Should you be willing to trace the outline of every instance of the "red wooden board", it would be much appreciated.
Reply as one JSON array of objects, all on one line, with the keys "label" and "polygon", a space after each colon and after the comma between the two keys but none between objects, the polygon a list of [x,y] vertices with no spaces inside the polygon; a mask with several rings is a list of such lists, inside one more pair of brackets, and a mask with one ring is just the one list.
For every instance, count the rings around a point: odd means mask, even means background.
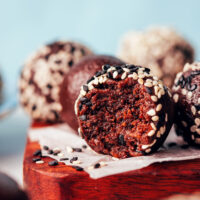
[{"label": "red wooden board", "polygon": [[48,162],[53,159],[47,157],[43,159],[45,163],[43,164],[37,164],[32,162],[33,154],[36,150],[40,148],[39,144],[36,142],[31,142],[27,139],[27,143],[24,156],[24,167],[23,171],[24,175],[24,183],[31,200],[60,200],[75,199],[79,200],[86,199],[88,200],[93,199],[107,200],[116,199],[139,199],[152,200],[161,199],[177,193],[190,193],[196,191],[200,191],[200,159],[185,161],[157,163],[142,169],[110,176],[94,180],[90,178],[86,172],[80,172],[60,162],[58,166],[48,166]]}]

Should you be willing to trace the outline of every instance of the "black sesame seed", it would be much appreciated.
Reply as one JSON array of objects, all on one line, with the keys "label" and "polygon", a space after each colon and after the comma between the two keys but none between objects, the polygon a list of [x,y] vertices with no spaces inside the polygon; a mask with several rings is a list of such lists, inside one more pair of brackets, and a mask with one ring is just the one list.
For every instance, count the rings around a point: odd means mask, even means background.
[{"label": "black sesame seed", "polygon": [[35,162],[42,160],[39,158],[33,158],[32,161]]},{"label": "black sesame seed", "polygon": [[79,110],[83,109],[82,108],[82,104],[79,104]]},{"label": "black sesame seed", "polygon": [[48,163],[49,166],[54,166],[58,165],[58,161],[54,160],[49,162]]},{"label": "black sesame seed", "polygon": [[119,69],[117,70],[118,74],[122,74],[124,71],[123,69]]},{"label": "black sesame seed", "polygon": [[107,77],[108,78],[112,79],[112,73],[110,72],[108,72]]},{"label": "black sesame seed", "polygon": [[87,119],[86,115],[81,115],[80,117],[79,115],[79,119],[82,121],[86,121]]},{"label": "black sesame seed", "polygon": [[102,75],[108,72],[106,70],[102,70],[101,73]]},{"label": "black sesame seed", "polygon": [[51,84],[47,84],[47,86],[46,87],[50,89],[52,89],[52,85]]},{"label": "black sesame seed", "polygon": [[71,67],[73,64],[73,60],[70,60],[68,63],[69,66]]},{"label": "black sesame seed", "polygon": [[83,171],[83,168],[78,166],[72,166],[72,168],[76,169],[78,171]]},{"label": "black sesame seed", "polygon": [[99,71],[94,75],[97,77],[99,77],[102,73],[103,72]]},{"label": "black sesame seed", "polygon": [[48,152],[48,154],[53,154],[54,153],[53,150],[50,149]]},{"label": "black sesame seed", "polygon": [[36,110],[37,106],[35,105],[32,106],[32,111]]},{"label": "black sesame seed", "polygon": [[55,63],[57,64],[61,64],[63,62],[60,60],[56,60]]},{"label": "black sesame seed", "polygon": [[100,163],[96,163],[94,166],[94,168],[99,168],[101,166]]},{"label": "black sesame seed", "polygon": [[73,46],[71,46],[71,52],[72,54],[75,50],[75,47]]},{"label": "black sesame seed", "polygon": [[60,158],[60,161],[64,161],[69,160],[69,158]]},{"label": "black sesame seed", "polygon": [[87,92],[88,92],[88,86],[87,85],[83,85],[83,90]]},{"label": "black sesame seed", "polygon": [[82,152],[82,149],[80,148],[73,148],[73,151],[76,152]]},{"label": "black sesame seed", "polygon": [[148,73],[149,74],[150,73],[150,69],[149,68],[145,68],[144,72]]},{"label": "black sesame seed", "polygon": [[58,155],[58,152],[54,152],[53,155],[56,156]]},{"label": "black sesame seed", "polygon": [[82,148],[85,149],[87,148],[87,145],[83,145]]},{"label": "black sesame seed", "polygon": [[124,135],[122,135],[120,134],[118,138],[119,142],[119,144],[125,146],[123,145],[127,145],[126,144],[124,140]]},{"label": "black sesame seed", "polygon": [[108,70],[111,66],[107,64],[103,65],[103,70]]},{"label": "black sesame seed", "polygon": [[116,70],[119,70],[123,68],[120,66],[115,66]]},{"label": "black sesame seed", "polygon": [[74,158],[70,159],[70,163],[74,163],[73,162],[78,160],[78,157],[72,157]]},{"label": "black sesame seed", "polygon": [[40,149],[36,150],[33,154],[33,156],[41,156],[42,154],[41,150]]},{"label": "black sesame seed", "polygon": [[87,84],[91,82],[93,79],[94,81],[94,77],[91,77],[87,82]]},{"label": "black sesame seed", "polygon": [[47,151],[48,149],[49,151],[49,147],[45,145],[44,144],[43,149]]},{"label": "black sesame seed", "polygon": [[92,103],[90,102],[85,103],[86,106],[92,106]]},{"label": "black sesame seed", "polygon": [[84,103],[88,101],[89,100],[85,97],[81,97],[80,100],[80,102]]}]

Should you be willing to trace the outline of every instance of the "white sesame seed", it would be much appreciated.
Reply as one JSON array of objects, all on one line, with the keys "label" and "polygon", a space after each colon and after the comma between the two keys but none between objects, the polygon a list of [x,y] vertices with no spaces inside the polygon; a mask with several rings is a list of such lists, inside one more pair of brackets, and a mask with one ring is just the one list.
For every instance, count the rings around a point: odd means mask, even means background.
[{"label": "white sesame seed", "polygon": [[157,116],[153,116],[152,119],[152,121],[158,121],[159,119],[159,117]]},{"label": "white sesame seed", "polygon": [[84,96],[86,95],[86,91],[85,91],[81,89],[80,93],[83,97]]},{"label": "white sesame seed", "polygon": [[124,72],[121,77],[122,80],[126,78],[127,74],[128,73]]},{"label": "white sesame seed", "polygon": [[153,129],[156,130],[157,129],[154,123],[151,122],[150,124]]},{"label": "white sesame seed", "polygon": [[154,109],[151,109],[146,113],[150,116],[154,116],[156,113]]},{"label": "white sesame seed", "polygon": [[57,147],[53,149],[53,152],[56,153],[60,153],[62,151]]},{"label": "white sesame seed", "polygon": [[159,88],[156,84],[156,86],[154,86],[154,90],[156,95],[158,95]]},{"label": "white sesame seed", "polygon": [[63,153],[59,153],[58,155],[59,157],[63,157],[65,155]]},{"label": "white sesame seed", "polygon": [[75,160],[77,161],[74,161],[71,163],[76,165],[77,164],[81,164],[81,161],[79,160]]},{"label": "white sesame seed", "polygon": [[162,108],[162,104],[158,104],[156,108],[156,111],[159,112]]},{"label": "white sesame seed", "polygon": [[187,98],[189,98],[189,100],[192,96],[192,92],[190,90],[187,94]]},{"label": "white sesame seed", "polygon": [[157,136],[159,139],[161,135],[160,131],[157,131]]},{"label": "white sesame seed", "polygon": [[138,79],[138,76],[135,72],[131,75],[133,75],[133,79],[136,80]]},{"label": "white sesame seed", "polygon": [[151,96],[152,101],[157,102],[158,98],[155,96]]},{"label": "white sesame seed", "polygon": [[197,128],[197,127],[198,126],[194,125],[190,127],[190,131],[192,132],[195,132]]},{"label": "white sesame seed", "polygon": [[193,106],[191,106],[191,110],[194,116],[196,113],[196,108]]},{"label": "white sesame seed", "polygon": [[40,161],[36,161],[36,164],[43,164],[45,162],[42,160],[38,160]]},{"label": "white sesame seed", "polygon": [[183,95],[186,95],[187,91],[186,89],[182,89],[182,91],[181,91]]},{"label": "white sesame seed", "polygon": [[178,94],[174,94],[173,97],[175,103],[177,103],[178,102],[179,96]]},{"label": "white sesame seed", "polygon": [[158,82],[154,80],[153,83],[154,86],[158,84]]},{"label": "white sesame seed", "polygon": [[187,128],[187,123],[185,121],[181,121],[181,122],[185,128],[186,126]]},{"label": "white sesame seed", "polygon": [[99,81],[98,78],[96,78],[91,82],[95,85],[98,85]]},{"label": "white sesame seed", "polygon": [[160,99],[162,95],[162,91],[160,90],[159,90],[157,95],[159,99]]},{"label": "white sesame seed", "polygon": [[142,85],[144,83],[143,79],[139,78],[138,81],[138,83]]},{"label": "white sesame seed", "polygon": [[73,151],[73,149],[71,147],[67,146],[66,149],[68,153],[72,153]]},{"label": "white sesame seed", "polygon": [[101,167],[106,166],[108,164],[102,161],[99,163]]},{"label": "white sesame seed", "polygon": [[131,71],[127,68],[123,68],[124,71],[128,73]]},{"label": "white sesame seed", "polygon": [[146,149],[148,150],[145,150],[146,153],[150,153],[151,149]]},{"label": "white sesame seed", "polygon": [[153,82],[152,79],[146,79],[146,82],[148,82],[152,83]]},{"label": "white sesame seed", "polygon": [[194,120],[196,125],[199,126],[200,124],[200,119],[199,118],[195,118],[195,120]]},{"label": "white sesame seed", "polygon": [[168,114],[166,112],[165,116],[165,120],[167,123],[168,119]]},{"label": "white sesame seed", "polygon": [[118,72],[116,71],[114,71],[113,76],[114,80],[118,75]]},{"label": "white sesame seed", "polygon": [[153,86],[151,82],[145,82],[144,86],[145,85],[147,87],[152,87]]},{"label": "white sesame seed", "polygon": [[155,134],[155,130],[150,130],[152,131],[149,131],[147,135],[150,137],[154,135]]},{"label": "white sesame seed", "polygon": [[171,98],[172,96],[172,95],[170,91],[168,89],[168,94]]},{"label": "white sesame seed", "polygon": [[191,135],[192,140],[196,139],[195,138],[194,135]]},{"label": "white sesame seed", "polygon": [[145,77],[145,74],[139,74],[138,77],[142,79]]}]

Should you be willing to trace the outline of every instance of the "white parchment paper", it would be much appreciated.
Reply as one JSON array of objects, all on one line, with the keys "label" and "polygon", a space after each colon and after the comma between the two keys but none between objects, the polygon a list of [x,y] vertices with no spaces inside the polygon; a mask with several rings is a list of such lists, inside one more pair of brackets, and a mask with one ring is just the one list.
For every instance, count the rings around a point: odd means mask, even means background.
[{"label": "white parchment paper", "polygon": [[[59,148],[62,152],[56,156],[50,155],[44,150],[41,151],[44,156],[48,156],[56,160],[60,161],[60,158],[70,158],[66,161],[61,161],[68,165],[74,165],[70,163],[70,159],[76,156],[81,163],[75,165],[83,168],[90,176],[90,177],[95,179],[124,172],[140,169],[155,163],[167,161],[173,161],[188,160],[198,158],[200,158],[200,149],[193,148],[191,147],[187,148],[183,148],[184,144],[185,144],[181,137],[177,137],[174,132],[173,127],[170,133],[162,148],[160,148],[158,152],[147,156],[134,157],[125,159],[117,160],[110,156],[98,154],[90,149],[89,147],[81,152],[69,152],[69,147],[76,148],[82,148],[83,145],[86,145],[85,141],[74,133],[66,124],[61,124],[63,125],[59,125],[41,128],[31,128],[29,131],[29,139],[32,141],[38,141],[42,149],[45,144],[51,149]],[[106,165],[100,168],[95,169],[91,169],[91,166],[103,161]],[[168,145],[172,142],[178,143],[170,148]]]}]

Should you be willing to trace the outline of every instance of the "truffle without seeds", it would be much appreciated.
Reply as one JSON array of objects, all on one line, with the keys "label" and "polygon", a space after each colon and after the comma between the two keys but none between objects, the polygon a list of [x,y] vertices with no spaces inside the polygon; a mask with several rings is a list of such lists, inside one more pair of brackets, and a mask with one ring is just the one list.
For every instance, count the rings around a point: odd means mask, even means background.
[{"label": "truffle without seeds", "polygon": [[177,74],[173,88],[173,98],[175,105],[176,110],[175,115],[176,113],[175,120],[175,125],[176,131],[178,135],[182,135],[185,140],[186,141],[190,144],[192,145],[196,145],[200,146],[200,63],[194,63],[192,64],[186,64],[182,72],[181,72]]},{"label": "truffle without seeds", "polygon": [[167,88],[163,85],[161,81],[151,74],[150,69],[132,65],[112,66],[108,65],[104,65],[101,72],[99,72],[100,76],[95,76],[84,85],[88,87],[87,91],[82,87],[80,94],[75,104],[75,111],[77,115],[79,124],[79,132],[93,150],[99,153],[108,154],[115,157],[123,158],[148,154],[157,150],[163,143],[168,134],[172,124],[173,118],[173,102],[170,96],[171,95]]},{"label": "truffle without seeds", "polygon": [[60,85],[64,79],[64,75],[68,73],[75,64],[80,61],[80,59],[87,55],[92,54],[90,50],[84,46],[80,44],[71,42],[58,41],[42,47],[34,54],[27,60],[22,71],[21,76],[19,83],[20,95],[20,103],[33,119],[37,121],[52,122],[60,122],[60,112],[62,108],[59,101],[59,95]]},{"label": "truffle without seeds", "polygon": [[152,28],[144,32],[131,32],[125,35],[122,40],[119,50],[119,57],[128,63],[133,63],[137,65],[140,65],[151,68],[153,74],[163,81],[165,85],[171,88],[173,84],[176,74],[181,71],[185,63],[189,62],[189,63],[193,62],[194,56],[194,51],[191,45],[182,37],[176,33],[173,29],[165,27],[158,27],[156,28]]},{"label": "truffle without seeds", "polygon": [[[60,100],[62,107],[61,116],[62,120],[66,122],[76,131],[78,130],[78,122],[76,116],[74,112],[74,104],[80,92],[81,87],[84,83],[98,72],[102,67],[102,65],[106,64],[115,65],[119,65],[124,64],[122,61],[116,58],[111,56],[101,55],[90,55],[92,56],[87,56],[85,57],[71,69],[69,73],[65,75],[64,81],[63,82],[61,86],[60,96]],[[85,90],[87,90],[87,87],[84,87]]]}]

